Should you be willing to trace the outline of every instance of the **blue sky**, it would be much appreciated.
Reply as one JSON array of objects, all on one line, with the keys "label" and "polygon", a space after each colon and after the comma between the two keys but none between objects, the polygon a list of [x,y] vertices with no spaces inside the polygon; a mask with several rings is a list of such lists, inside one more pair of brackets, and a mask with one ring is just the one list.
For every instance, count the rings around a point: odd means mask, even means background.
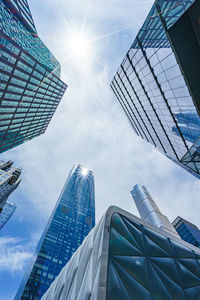
[{"label": "blue sky", "polygon": [[[9,199],[17,204],[18,208],[10,221],[0,233],[0,272],[1,300],[13,299],[27,266],[68,174],[74,163],[80,163],[93,170],[95,175],[96,211],[97,221],[109,205],[117,205],[133,213],[138,215],[130,194],[131,187],[137,183],[145,184],[162,211],[166,213],[171,221],[179,215],[195,223],[200,226],[199,216],[200,206],[199,196],[200,192],[200,184],[198,180],[166,158],[150,145],[134,134],[121,108],[112,93],[109,87],[110,82],[144,20],[152,4],[151,0],[76,0],[70,1],[62,0],[29,0],[32,13],[39,35],[59,61],[62,68],[62,78],[69,86],[45,134],[35,139],[6,152],[2,155],[2,159],[13,160],[16,166],[22,168],[23,179],[18,189]],[[85,57],[71,51],[70,44],[71,38],[78,35],[86,38],[89,43],[89,49]],[[80,42],[79,50],[82,51]]]}]

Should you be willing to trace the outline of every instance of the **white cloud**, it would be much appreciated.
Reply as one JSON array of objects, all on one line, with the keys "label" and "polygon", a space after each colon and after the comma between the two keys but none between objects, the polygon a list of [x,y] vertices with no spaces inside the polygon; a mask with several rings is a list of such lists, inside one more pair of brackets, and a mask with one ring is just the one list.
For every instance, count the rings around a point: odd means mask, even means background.
[{"label": "white cloud", "polygon": [[23,242],[21,240],[17,238],[5,237],[1,237],[0,240],[0,272],[4,271],[13,273],[17,271],[23,271],[27,261],[29,260],[33,253],[29,250],[29,246],[25,245],[27,246],[19,245]]}]

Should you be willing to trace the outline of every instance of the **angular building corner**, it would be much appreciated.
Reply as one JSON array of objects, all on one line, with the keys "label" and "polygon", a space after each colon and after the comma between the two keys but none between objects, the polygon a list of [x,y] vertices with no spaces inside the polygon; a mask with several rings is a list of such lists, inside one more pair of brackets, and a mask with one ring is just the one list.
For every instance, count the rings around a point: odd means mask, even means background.
[{"label": "angular building corner", "polygon": [[77,163],[72,169],[67,179],[50,218],[38,244],[30,266],[29,266],[16,295],[14,299],[17,300],[40,299],[44,294],[54,280],[59,274],[63,268],[70,259],[73,254],[81,244],[90,231],[95,225],[95,203],[94,180],[93,172]]},{"label": "angular building corner", "polygon": [[27,1],[28,0],[2,0],[0,3],[0,153],[10,149],[45,132],[67,87],[60,79],[60,65],[59,63],[38,36],[35,27]]},{"label": "angular building corner", "polygon": [[200,0],[156,0],[153,5],[142,27],[113,79],[111,83],[111,87],[115,95],[126,115],[135,133],[153,145],[162,153],[192,174],[200,179],[200,87],[199,83],[200,67],[200,41],[199,22]]},{"label": "angular building corner", "polygon": [[144,221],[117,207],[114,206],[109,208],[99,223],[89,234],[82,244],[74,254],[70,260],[42,298],[42,300],[122,300],[145,300],[160,299],[161,295],[163,300],[175,299],[194,300],[199,299],[200,291],[200,250],[176,237],[175,235],[151,225]]}]

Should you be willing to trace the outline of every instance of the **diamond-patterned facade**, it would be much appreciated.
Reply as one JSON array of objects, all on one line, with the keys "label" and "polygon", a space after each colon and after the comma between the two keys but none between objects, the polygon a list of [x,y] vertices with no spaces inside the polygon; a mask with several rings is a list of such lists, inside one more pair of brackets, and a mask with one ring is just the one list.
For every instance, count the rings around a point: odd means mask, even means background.
[{"label": "diamond-patterned facade", "polygon": [[116,207],[110,207],[100,222],[90,233],[46,293],[41,300],[53,299],[58,300],[156,300],[200,300],[200,250],[176,237],[148,224],[136,217]]},{"label": "diamond-patterned facade", "polygon": [[200,265],[198,260],[200,255],[189,248],[166,236],[154,231],[146,226],[137,223],[116,212],[112,217],[109,247],[109,266],[107,292],[107,299],[124,300],[137,300],[141,299],[170,300],[174,299],[189,300],[195,300],[200,299]]}]

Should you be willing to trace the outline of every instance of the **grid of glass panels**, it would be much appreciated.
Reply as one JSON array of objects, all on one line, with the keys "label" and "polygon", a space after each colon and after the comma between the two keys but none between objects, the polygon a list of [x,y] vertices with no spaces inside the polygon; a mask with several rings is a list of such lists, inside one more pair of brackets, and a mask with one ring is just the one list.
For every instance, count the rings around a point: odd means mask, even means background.
[{"label": "grid of glass panels", "polygon": [[56,76],[15,43],[10,40],[7,36],[0,32],[0,152],[5,151],[45,132],[46,129],[64,93],[66,89],[66,85]]},{"label": "grid of glass panels", "polygon": [[[156,1],[152,8],[136,38],[116,74],[111,84],[111,87],[131,123],[135,133],[155,146],[168,157],[179,162],[199,135],[200,131],[199,129],[200,119],[174,54],[167,36],[167,31],[184,12],[194,1]],[[196,172],[200,173],[200,169]]]},{"label": "grid of glass panels", "polygon": [[179,217],[173,222],[173,223],[176,230],[182,239],[187,242],[195,246],[200,248],[200,231],[197,226],[196,226],[185,220]]},{"label": "grid of glass panels", "polygon": [[3,0],[3,1],[5,4],[6,5],[14,11],[15,11],[17,16],[21,17],[21,20],[23,20],[25,26],[28,25],[28,30],[30,27],[31,31],[32,31],[36,33],[35,25],[34,24],[31,14],[28,4],[27,0]]},{"label": "grid of glass panels", "polygon": [[200,167],[200,136],[195,143],[192,146],[189,150],[184,156],[181,160],[182,163],[189,168],[195,172],[199,173]]},{"label": "grid of glass panels", "polygon": [[38,245],[33,260],[32,265],[29,269],[21,285],[15,298],[19,300],[32,299],[36,300],[41,298],[46,291],[76,250],[81,244],[84,239],[95,225],[95,206],[94,183],[93,173],[90,171],[85,172],[85,168],[77,164],[71,171],[62,191],[55,208]]},{"label": "grid of glass panels", "polygon": [[[184,113],[176,113],[174,114],[176,118],[178,125],[185,139],[191,142],[191,143],[195,143],[198,138],[200,135],[200,118],[195,114],[197,113],[190,112],[186,112]],[[179,137],[179,131],[178,133],[177,127],[173,127],[172,129]]]},{"label": "grid of glass panels", "polygon": [[3,210],[0,214],[0,231],[9,220],[15,211],[16,209],[16,205],[13,203],[7,203],[9,202],[5,203]]},{"label": "grid of glass panels", "polygon": [[0,3],[0,28],[8,37],[19,45],[22,49],[26,51],[32,56],[40,63],[47,68],[57,76],[60,77],[60,65],[59,63],[46,46],[38,36],[31,33],[18,18],[16,18],[15,14],[7,8],[7,7],[2,0]]}]

